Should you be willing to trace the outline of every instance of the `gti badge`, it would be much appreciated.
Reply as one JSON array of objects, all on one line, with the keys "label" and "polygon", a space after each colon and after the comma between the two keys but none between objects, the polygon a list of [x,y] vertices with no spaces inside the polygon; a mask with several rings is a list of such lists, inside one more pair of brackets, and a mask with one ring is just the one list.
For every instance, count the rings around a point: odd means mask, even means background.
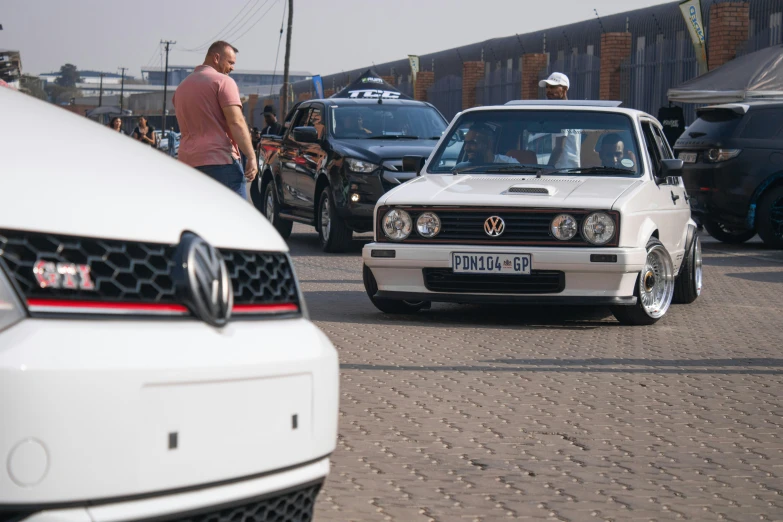
[{"label": "gti badge", "polygon": [[41,288],[65,289],[76,290],[94,290],[95,287],[91,277],[90,268],[88,265],[68,263],[58,263],[39,260],[34,265],[33,270],[36,280]]}]

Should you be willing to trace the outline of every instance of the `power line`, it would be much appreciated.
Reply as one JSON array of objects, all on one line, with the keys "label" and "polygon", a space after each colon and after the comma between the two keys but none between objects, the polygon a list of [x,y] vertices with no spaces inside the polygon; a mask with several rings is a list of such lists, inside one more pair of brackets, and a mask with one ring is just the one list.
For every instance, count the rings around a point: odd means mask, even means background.
[{"label": "power line", "polygon": [[[269,0],[265,0],[263,4],[256,8],[252,13],[247,16],[246,20],[232,31],[223,37],[226,40],[228,40],[248,23],[249,23],[252,18],[265,6],[269,3]],[[265,16],[266,12],[265,12],[259,20]],[[257,22],[257,21],[250,27],[252,28]]]},{"label": "power line", "polygon": [[235,42],[237,42],[265,17],[269,12],[276,4],[278,0],[274,0],[276,1],[266,10],[258,20],[251,25],[247,30],[237,37],[232,40]]},{"label": "power line", "polygon": [[245,10],[250,4],[254,2],[257,4],[260,0],[249,0],[236,15],[219,31],[213,37],[209,39],[205,42],[193,48],[187,49],[182,49],[183,51],[194,52],[200,51],[215,41],[216,41],[222,38],[218,38]]},{"label": "power line", "polygon": [[278,64],[280,48],[281,43],[284,30],[285,17],[286,11],[286,4],[287,3],[283,2],[284,8],[281,23],[279,38],[278,46],[277,48],[275,65],[273,71],[273,76],[272,81],[270,85],[270,92],[269,96],[271,96],[275,78],[276,76],[276,68]]},{"label": "power line", "polygon": [[160,48],[160,44],[158,44],[155,49],[149,60],[146,63],[145,67],[149,67],[152,63],[155,57],[158,53]]}]

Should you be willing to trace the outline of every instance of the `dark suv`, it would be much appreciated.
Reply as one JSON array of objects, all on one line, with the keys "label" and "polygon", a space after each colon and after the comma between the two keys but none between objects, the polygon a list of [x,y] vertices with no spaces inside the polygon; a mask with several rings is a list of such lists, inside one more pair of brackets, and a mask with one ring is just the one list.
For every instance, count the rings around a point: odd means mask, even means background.
[{"label": "dark suv", "polygon": [[766,245],[778,249],[783,248],[783,102],[747,102],[706,107],[697,110],[698,118],[675,143],[677,158],[684,160],[683,177],[689,197],[694,219],[705,227],[714,238],[727,243],[743,243],[758,233]]}]

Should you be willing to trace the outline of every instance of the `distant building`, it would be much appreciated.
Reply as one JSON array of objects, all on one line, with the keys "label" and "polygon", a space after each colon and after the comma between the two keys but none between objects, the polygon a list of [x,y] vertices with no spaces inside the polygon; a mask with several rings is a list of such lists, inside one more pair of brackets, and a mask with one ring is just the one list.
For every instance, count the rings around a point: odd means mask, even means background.
[{"label": "distant building", "polygon": [[22,72],[22,68],[21,59],[19,51],[0,49],[0,80],[4,81],[10,86],[17,88],[19,87],[19,82]]},{"label": "distant building", "polygon": [[[282,71],[260,70],[249,70],[237,69],[230,74],[237,84],[242,95],[258,94],[268,94],[270,87],[274,89],[278,84],[282,84],[283,75]],[[187,66],[169,65],[168,70],[168,86],[178,86],[195,68],[195,66]],[[164,85],[163,67],[146,67],[141,69],[143,79],[151,85]],[[289,73],[290,83],[310,78],[313,74],[303,71],[292,71]],[[273,92],[280,91],[277,86]]]}]

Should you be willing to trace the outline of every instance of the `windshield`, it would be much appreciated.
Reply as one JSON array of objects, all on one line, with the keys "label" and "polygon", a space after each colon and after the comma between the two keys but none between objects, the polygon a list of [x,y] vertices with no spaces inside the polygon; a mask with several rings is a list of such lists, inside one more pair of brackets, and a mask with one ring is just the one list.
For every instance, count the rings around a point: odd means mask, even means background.
[{"label": "windshield", "polygon": [[685,131],[681,138],[689,139],[703,138],[713,140],[724,140],[733,136],[734,132],[743,116],[730,110],[719,109],[705,111],[699,114],[699,118]]},{"label": "windshield", "polygon": [[580,169],[569,173],[576,175],[606,173],[640,175],[638,147],[631,118],[621,114],[586,111],[498,110],[467,113],[461,117],[436,152],[428,168],[429,173],[473,172],[500,173],[554,170]]},{"label": "windshield", "polygon": [[415,106],[410,105],[373,104],[365,105],[332,106],[330,123],[332,135],[336,138],[351,139],[412,139],[416,138],[425,139],[439,139],[446,128],[447,123],[444,119],[434,108],[424,105]]}]

